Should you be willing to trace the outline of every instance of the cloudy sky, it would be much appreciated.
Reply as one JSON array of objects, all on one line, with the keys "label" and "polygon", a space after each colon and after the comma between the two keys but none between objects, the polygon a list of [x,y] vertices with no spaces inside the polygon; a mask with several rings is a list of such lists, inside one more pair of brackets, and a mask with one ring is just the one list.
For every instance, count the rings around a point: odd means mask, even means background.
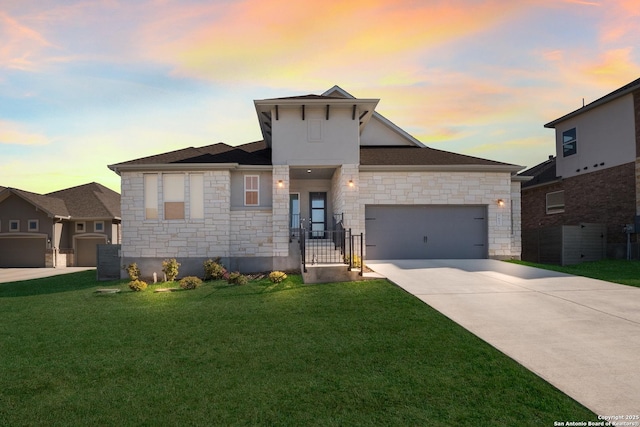
[{"label": "cloudy sky", "polygon": [[608,93],[640,76],[640,2],[636,0],[304,0],[0,0],[0,185],[42,193],[95,181],[119,191],[119,177],[105,165],[189,146],[200,146],[222,141],[232,146],[261,139],[253,99],[320,93],[336,84],[357,97],[381,99],[377,111],[431,147],[527,166],[535,165],[554,152],[553,131],[543,128],[544,124]]}]

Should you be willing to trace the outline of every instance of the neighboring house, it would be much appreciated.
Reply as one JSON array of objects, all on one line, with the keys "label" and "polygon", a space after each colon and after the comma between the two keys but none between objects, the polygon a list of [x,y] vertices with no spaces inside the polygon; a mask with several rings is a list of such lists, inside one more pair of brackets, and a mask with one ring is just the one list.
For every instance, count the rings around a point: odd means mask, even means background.
[{"label": "neighboring house", "polygon": [[120,244],[120,198],[119,194],[97,183],[91,183],[42,195],[13,188],[0,188],[0,267],[41,267],[96,266],[96,244]]},{"label": "neighboring house", "polygon": [[[523,259],[535,260],[546,253],[537,247],[541,231],[554,227],[593,224],[601,224],[601,232],[596,232],[596,237],[602,236],[603,244],[602,256],[621,258],[626,256],[627,236],[625,225],[635,223],[640,203],[637,186],[637,178],[640,174],[638,159],[640,148],[640,78],[583,107],[546,124],[546,128],[555,129],[556,145],[556,155],[520,174],[534,177],[522,185]],[[577,253],[577,257],[585,257],[585,253]]]},{"label": "neighboring house", "polygon": [[353,233],[364,233],[367,259],[431,258],[520,258],[520,178],[514,174],[523,167],[428,148],[375,111],[379,99],[358,99],[336,86],[323,94],[260,100],[254,102],[264,140],[234,147],[221,143],[198,148],[192,147],[108,166],[121,176],[123,233],[122,264],[137,263],[145,276],[160,271],[162,259],[177,257],[183,273],[201,274],[203,260],[219,256],[228,268],[247,272],[300,267],[297,246],[289,241],[301,222],[311,238],[323,238],[334,226],[332,219],[336,218]]}]

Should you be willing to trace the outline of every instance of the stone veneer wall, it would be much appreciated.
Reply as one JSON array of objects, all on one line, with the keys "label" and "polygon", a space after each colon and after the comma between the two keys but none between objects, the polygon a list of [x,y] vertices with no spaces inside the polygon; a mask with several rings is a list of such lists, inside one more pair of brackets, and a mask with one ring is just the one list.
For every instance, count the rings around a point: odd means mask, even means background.
[{"label": "stone veneer wall", "polygon": [[514,254],[522,254],[522,242],[521,238],[522,230],[522,216],[521,193],[521,183],[514,180],[511,184],[511,237],[511,249]]},{"label": "stone veneer wall", "polygon": [[[343,224],[346,229],[352,228],[352,234],[358,234],[364,231],[359,213],[359,174],[358,165],[350,164],[346,164],[336,169],[332,177],[331,188],[332,206],[335,214],[343,214]],[[349,184],[350,180],[354,183],[351,187]]]},{"label": "stone veneer wall", "polygon": [[[272,189],[273,187],[272,198],[272,240],[273,244],[272,249],[272,256],[277,257],[288,257],[289,253],[289,191],[290,187],[289,170],[289,165],[274,165],[272,174],[273,178]],[[278,182],[282,180],[282,187]]]},{"label": "stone veneer wall", "polygon": [[[484,172],[361,172],[359,177],[360,217],[364,221],[365,205],[398,205],[402,204],[435,205],[486,205],[488,209],[488,254],[490,258],[520,258],[520,247],[517,236],[512,236],[511,217],[511,205],[512,189],[510,173]],[[506,204],[498,208],[497,199],[502,199]]]},{"label": "stone veneer wall", "polygon": [[242,210],[231,212],[230,239],[230,256],[236,257],[272,256],[273,250],[272,215],[271,210]]},{"label": "stone veneer wall", "polygon": [[[154,269],[159,271],[157,259],[172,258],[189,258],[226,257],[230,255],[230,176],[228,171],[205,171],[204,176],[204,219],[190,220],[192,219],[166,221],[159,219],[145,220],[143,172],[123,172],[121,178],[122,236],[122,257],[124,263],[136,261],[140,264],[143,258],[154,259]],[[159,204],[162,205],[162,179],[158,179],[158,193]],[[164,213],[160,209],[159,216]]]}]

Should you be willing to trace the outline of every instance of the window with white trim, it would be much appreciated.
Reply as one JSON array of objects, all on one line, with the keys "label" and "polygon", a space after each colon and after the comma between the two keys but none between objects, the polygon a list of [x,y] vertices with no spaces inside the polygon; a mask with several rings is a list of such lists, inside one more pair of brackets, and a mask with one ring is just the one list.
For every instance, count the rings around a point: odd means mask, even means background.
[{"label": "window with white trim", "polygon": [[546,213],[549,214],[561,213],[564,212],[565,205],[564,198],[564,190],[552,192],[546,194]]},{"label": "window with white trim", "polygon": [[184,186],[185,182],[185,178],[184,174],[163,174],[163,190],[164,212],[164,220],[170,220],[185,219],[185,190]]},{"label": "window with white trim", "polygon": [[105,230],[104,225],[104,221],[95,221],[94,224],[94,232],[99,233],[103,233]]},{"label": "window with white trim", "polygon": [[20,230],[20,220],[10,220],[9,223],[9,232],[19,232]]},{"label": "window with white trim", "polygon": [[33,220],[28,220],[28,231],[31,232],[35,232],[39,231],[39,220],[35,219],[31,219]]},{"label": "window with white trim", "polygon": [[144,197],[145,215],[145,219],[158,219],[158,174],[144,174]]},{"label": "window with white trim", "polygon": [[244,175],[244,202],[245,206],[259,206],[259,175]]},{"label": "window with white trim", "polygon": [[189,174],[189,196],[190,218],[193,219],[204,219],[204,174]]}]

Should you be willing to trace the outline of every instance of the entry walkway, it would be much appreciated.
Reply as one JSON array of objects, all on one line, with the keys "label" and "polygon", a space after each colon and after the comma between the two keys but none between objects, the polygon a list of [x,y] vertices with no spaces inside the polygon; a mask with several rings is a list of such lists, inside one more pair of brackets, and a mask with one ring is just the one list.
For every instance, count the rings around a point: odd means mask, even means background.
[{"label": "entry walkway", "polygon": [[621,285],[493,260],[385,260],[367,262],[367,266],[381,274],[549,382],[599,415],[640,415],[640,288]]},{"label": "entry walkway", "polygon": [[57,275],[73,273],[78,271],[95,270],[95,267],[65,267],[63,268],[0,268],[0,283],[4,283],[34,279],[48,277]]}]

